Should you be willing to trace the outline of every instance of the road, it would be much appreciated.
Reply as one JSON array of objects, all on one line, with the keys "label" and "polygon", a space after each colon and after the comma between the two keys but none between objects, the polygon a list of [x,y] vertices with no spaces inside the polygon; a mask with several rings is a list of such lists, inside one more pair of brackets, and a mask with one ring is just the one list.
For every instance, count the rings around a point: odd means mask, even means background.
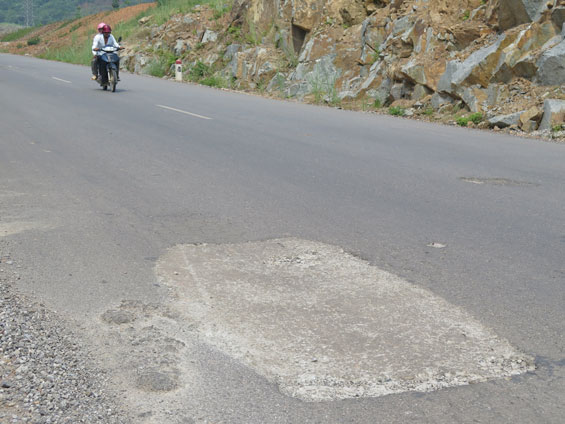
[{"label": "road", "polygon": [[[0,241],[20,268],[19,290],[60,314],[91,349],[95,361],[115,375],[125,409],[142,412],[137,422],[278,423],[437,423],[474,422],[563,423],[565,388],[565,145],[390,117],[280,101],[124,73],[116,93],[102,92],[84,67],[2,54],[0,58],[1,121],[0,152]],[[410,290],[426,292],[416,305],[441,304],[447,320],[460,313],[459,326],[471,324],[536,362],[534,371],[426,392],[408,390],[376,397],[364,389],[349,396],[338,391],[310,396],[298,382],[306,368],[280,367],[270,353],[284,351],[286,362],[319,345],[283,350],[283,330],[303,331],[304,320],[310,320],[326,291],[348,303],[349,288],[336,289],[348,276],[331,277],[342,270],[357,269],[364,277],[378,270],[402,290],[395,302],[413,299]],[[279,323],[278,315],[259,315],[256,300],[267,296],[261,282],[249,280],[260,271],[245,268],[251,258],[264,265],[276,239],[285,250],[272,253],[302,265],[309,254],[327,255],[333,267],[323,268],[332,287],[299,286],[300,297],[275,289],[268,294],[293,303],[303,320],[280,316],[283,329],[267,325],[266,316]],[[336,338],[343,322],[356,321],[363,291],[346,312],[327,318]],[[417,360],[403,354],[428,342],[414,338],[403,351],[391,350],[400,363],[391,363],[391,374]],[[324,375],[353,372],[343,361],[350,353],[334,354],[325,364]],[[240,282],[238,289],[214,286],[220,277]],[[382,345],[399,346],[394,333],[382,332]],[[379,317],[362,337],[378,336]],[[139,373],[159,363],[166,364],[152,375]],[[417,325],[419,315],[408,314],[407,325]],[[431,343],[429,353],[442,352],[441,345]],[[224,257],[240,258],[236,263],[222,264]],[[183,254],[186,267],[174,263]],[[275,281],[300,277],[281,275]]]}]

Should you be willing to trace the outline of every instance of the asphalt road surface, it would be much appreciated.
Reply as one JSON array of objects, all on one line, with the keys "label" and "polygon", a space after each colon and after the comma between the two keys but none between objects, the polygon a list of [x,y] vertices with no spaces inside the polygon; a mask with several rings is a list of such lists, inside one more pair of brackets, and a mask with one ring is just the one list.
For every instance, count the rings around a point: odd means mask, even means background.
[{"label": "asphalt road surface", "polygon": [[56,312],[92,354],[90,359],[110,372],[120,405],[141,423],[444,423],[465,422],[562,423],[565,419],[565,145],[370,114],[310,106],[123,73],[116,93],[102,92],[84,67],[0,54],[0,242],[19,268],[18,290]]}]

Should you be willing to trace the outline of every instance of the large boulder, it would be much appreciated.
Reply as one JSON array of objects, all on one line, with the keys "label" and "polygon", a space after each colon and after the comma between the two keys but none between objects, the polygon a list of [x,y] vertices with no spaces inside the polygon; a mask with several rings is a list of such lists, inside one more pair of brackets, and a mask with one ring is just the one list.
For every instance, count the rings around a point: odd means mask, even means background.
[{"label": "large boulder", "polygon": [[491,127],[505,128],[514,125],[519,125],[520,121],[520,117],[524,111],[514,113],[505,115],[500,115],[494,116],[488,119],[488,122]]},{"label": "large boulder", "polygon": [[292,24],[308,32],[312,31],[321,21],[324,14],[324,7],[326,2],[323,0],[296,0],[291,3],[292,7],[292,15],[291,20]]},{"label": "large boulder", "polygon": [[446,67],[446,64],[444,60],[433,60],[433,58],[428,58],[424,56],[419,58],[419,60],[412,60],[402,66],[400,71],[402,76],[415,84],[423,85],[432,90],[437,90],[440,77],[444,72]]},{"label": "large boulder", "polygon": [[523,77],[531,80],[536,75],[537,69],[537,55],[533,53],[540,48],[544,49],[548,48],[547,41],[561,39],[556,30],[555,26],[550,22],[533,23],[519,33],[515,40],[505,48],[502,51],[499,63],[494,77],[495,81],[507,83],[514,77]]},{"label": "large boulder", "polygon": [[563,124],[565,116],[565,100],[546,99],[544,103],[544,110],[543,117],[539,126],[539,130],[547,130],[552,129],[554,125],[559,124]]},{"label": "large boulder", "polygon": [[543,53],[537,64],[538,70],[536,81],[541,85],[560,85],[565,83],[565,40],[559,43],[559,44]]},{"label": "large boulder", "polygon": [[538,20],[546,6],[545,7],[547,0],[498,0],[498,4],[496,10],[498,18],[498,26],[500,30],[506,30],[522,24],[532,22]]},{"label": "large boulder", "polygon": [[491,80],[499,65],[499,61],[502,54],[502,50],[513,41],[513,37],[503,34],[498,38],[496,42],[473,53],[462,62],[457,60],[448,62],[446,69],[439,81],[437,88],[440,91],[461,97],[461,92],[463,86],[478,85],[487,88]]}]

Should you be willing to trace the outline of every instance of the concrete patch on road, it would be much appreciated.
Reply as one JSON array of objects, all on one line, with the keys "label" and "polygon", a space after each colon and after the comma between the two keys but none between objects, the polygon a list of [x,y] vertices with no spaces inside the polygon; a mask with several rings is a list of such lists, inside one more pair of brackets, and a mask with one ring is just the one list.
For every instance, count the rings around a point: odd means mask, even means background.
[{"label": "concrete patch on road", "polygon": [[216,245],[208,244],[175,246],[157,262],[156,271],[161,280],[175,289],[175,309],[180,310],[205,340],[277,384],[283,393],[308,401],[321,401],[358,397],[373,397],[408,391],[429,391],[523,373],[534,369],[533,359],[517,351],[506,341],[498,337],[467,313],[428,291],[407,282],[331,245],[293,238],[248,243]]},{"label": "concrete patch on road", "polygon": [[0,188],[0,238],[20,233],[26,231],[37,229],[49,229],[50,227],[44,223],[36,221],[30,214],[29,208],[27,208],[24,199],[28,196],[24,193]]},{"label": "concrete patch on road", "polygon": [[11,222],[0,222],[0,237],[3,237],[15,234],[34,229],[35,229],[41,226],[36,223],[32,222],[18,221]]}]

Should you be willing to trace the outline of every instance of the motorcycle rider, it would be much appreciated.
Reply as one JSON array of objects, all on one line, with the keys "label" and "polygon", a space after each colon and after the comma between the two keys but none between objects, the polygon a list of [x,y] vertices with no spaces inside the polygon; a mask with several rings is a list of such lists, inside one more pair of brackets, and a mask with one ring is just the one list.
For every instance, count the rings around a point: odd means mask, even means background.
[{"label": "motorcycle rider", "polygon": [[[91,61],[91,65],[92,75],[91,79],[95,81],[98,77],[98,56],[96,51],[92,50],[93,57]],[[93,49],[94,49],[94,46],[98,44],[97,39],[103,37],[102,32],[103,28],[106,24],[102,22],[98,24],[97,29],[98,33],[94,36],[93,43]]]},{"label": "motorcycle rider", "polygon": [[[93,42],[92,51],[96,53],[97,57],[97,65],[99,70],[103,70],[106,68],[99,68],[105,65],[101,61],[100,56],[104,53],[101,49],[104,47],[114,47],[118,49],[122,49],[115,39],[111,33],[111,27],[106,24],[102,28],[102,32],[101,37],[95,36]],[[118,80],[120,80],[119,75],[119,62],[118,65]]]}]

